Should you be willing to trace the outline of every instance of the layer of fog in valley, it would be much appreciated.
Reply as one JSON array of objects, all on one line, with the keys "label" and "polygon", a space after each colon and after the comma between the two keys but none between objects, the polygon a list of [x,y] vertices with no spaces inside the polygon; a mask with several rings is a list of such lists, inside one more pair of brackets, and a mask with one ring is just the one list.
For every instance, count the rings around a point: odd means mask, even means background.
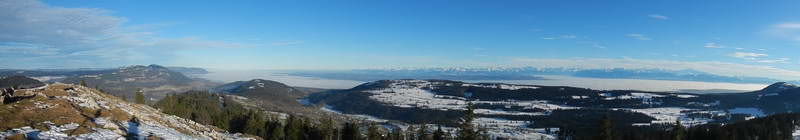
[{"label": "layer of fog in valley", "polygon": [[209,69],[209,74],[194,75],[194,77],[202,78],[207,79],[218,82],[225,82],[225,83],[237,81],[246,81],[254,79],[259,79],[270,80],[280,82],[289,85],[289,86],[300,87],[323,88],[328,89],[348,89],[364,83],[364,82],[348,80],[338,80],[307,77],[292,76],[290,75],[282,74],[278,71],[266,70],[221,70]]},{"label": "layer of fog in valley", "polygon": [[[482,83],[480,82],[538,85],[551,86],[567,86],[607,90],[631,90],[654,91],[682,92],[701,93],[730,93],[752,91],[761,89],[767,86],[763,84],[749,84],[727,83],[705,82],[681,81],[659,80],[623,79],[585,78],[567,76],[547,75],[536,75],[545,78],[545,80],[470,80],[464,82]],[[215,70],[211,69],[209,74],[195,75],[197,77],[208,79],[214,81],[223,82],[244,81],[254,79],[261,79],[277,81],[291,86],[300,87],[307,87],[333,89],[348,89],[369,81],[340,80],[319,78],[315,77],[306,77],[286,75],[282,71],[266,70]]]}]

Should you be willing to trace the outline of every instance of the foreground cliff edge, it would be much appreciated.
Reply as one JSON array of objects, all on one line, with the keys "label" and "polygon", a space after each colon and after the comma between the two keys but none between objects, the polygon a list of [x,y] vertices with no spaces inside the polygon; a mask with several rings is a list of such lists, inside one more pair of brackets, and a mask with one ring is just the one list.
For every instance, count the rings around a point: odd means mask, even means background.
[{"label": "foreground cliff edge", "polygon": [[127,138],[140,139],[150,138],[173,139],[255,139],[241,134],[232,134],[218,128],[197,123],[190,120],[162,113],[158,110],[146,105],[130,103],[121,99],[91,88],[78,85],[57,83],[29,89],[4,90],[2,94],[3,104],[0,104],[0,122],[0,139],[123,139]]}]

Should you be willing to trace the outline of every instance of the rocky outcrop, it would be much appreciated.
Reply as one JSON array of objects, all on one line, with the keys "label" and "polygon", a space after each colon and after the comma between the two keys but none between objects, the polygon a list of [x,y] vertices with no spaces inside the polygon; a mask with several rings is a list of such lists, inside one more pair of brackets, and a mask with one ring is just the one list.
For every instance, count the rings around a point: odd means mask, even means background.
[{"label": "rocky outcrop", "polygon": [[232,134],[218,128],[201,124],[175,116],[162,113],[158,110],[146,105],[130,103],[121,99],[93,89],[77,85],[57,83],[34,89],[15,90],[15,96],[30,96],[12,103],[0,105],[0,123],[0,135],[0,139],[23,136],[27,138],[42,139],[122,139],[129,138],[142,139],[146,138],[171,139],[253,139],[239,134]]}]

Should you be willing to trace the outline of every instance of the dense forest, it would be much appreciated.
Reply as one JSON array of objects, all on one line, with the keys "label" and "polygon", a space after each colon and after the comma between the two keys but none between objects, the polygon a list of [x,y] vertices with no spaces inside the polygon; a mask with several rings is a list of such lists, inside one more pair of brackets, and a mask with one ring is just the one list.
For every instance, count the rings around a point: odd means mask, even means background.
[{"label": "dense forest", "polygon": [[464,116],[459,120],[458,132],[446,132],[440,128],[430,132],[429,125],[410,126],[408,130],[396,129],[386,129],[382,126],[372,123],[347,122],[340,125],[331,119],[319,120],[311,120],[294,116],[283,119],[263,112],[256,109],[250,109],[220,95],[203,92],[192,91],[188,93],[169,95],[154,105],[163,112],[192,120],[199,123],[213,125],[230,132],[247,134],[260,137],[269,140],[380,140],[440,140],[453,139],[466,140],[489,139],[485,132],[471,123],[475,116],[471,109],[464,112]]},{"label": "dense forest", "polygon": [[681,125],[664,126],[661,130],[643,129],[633,127],[615,126],[613,122],[614,119],[607,116],[602,118],[594,125],[598,129],[591,135],[577,135],[576,131],[566,130],[559,133],[558,140],[578,140],[585,139],[608,140],[791,140],[796,126],[800,124],[800,114],[777,114],[775,115],[724,125],[716,124],[709,124],[696,126],[688,128]]}]

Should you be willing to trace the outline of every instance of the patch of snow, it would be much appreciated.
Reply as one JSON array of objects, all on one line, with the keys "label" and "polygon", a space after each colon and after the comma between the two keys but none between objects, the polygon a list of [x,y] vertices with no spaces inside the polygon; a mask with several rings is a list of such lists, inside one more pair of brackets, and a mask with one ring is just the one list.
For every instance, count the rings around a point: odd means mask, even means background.
[{"label": "patch of snow", "polygon": [[634,97],[632,98],[650,98],[665,97],[664,95],[660,95],[651,93],[642,93],[634,92],[629,94]]},{"label": "patch of snow", "polygon": [[732,108],[734,109],[730,109],[727,111],[731,114],[745,114],[750,115],[756,117],[763,117],[767,115],[760,109],[756,108]]},{"label": "patch of snow", "polygon": [[681,94],[673,94],[673,96],[680,98],[694,98],[699,97],[695,95]]},{"label": "patch of snow", "polygon": [[477,126],[483,127],[491,138],[492,139],[504,138],[511,139],[521,139],[530,140],[545,139],[543,140],[555,139],[555,132],[550,132],[548,135],[544,128],[539,129],[535,129],[529,128],[526,126],[534,122],[526,121],[520,121],[510,120],[499,118],[476,118],[472,123]]},{"label": "patch of snow", "polygon": [[720,101],[719,100],[715,100],[717,101],[709,103],[693,102],[688,102],[687,105],[697,105],[705,107],[715,106],[720,105]]},{"label": "patch of snow", "polygon": [[54,106],[56,106],[51,104],[39,102],[34,102],[34,106],[39,109],[44,109],[49,108]]},{"label": "patch of snow", "polygon": [[588,96],[571,96],[572,99],[587,99],[590,97]]},{"label": "patch of snow", "polygon": [[12,135],[23,134],[27,136],[25,137],[36,139],[68,139],[71,137],[64,131],[72,130],[78,128],[80,124],[72,123],[66,124],[58,126],[51,122],[47,121],[42,123],[47,125],[49,129],[48,131],[44,131],[32,128],[28,126],[12,129],[5,132],[0,133],[0,139],[5,139],[5,137],[14,136]]},{"label": "patch of snow", "polygon": [[372,116],[359,114],[350,114],[342,113],[338,111],[333,109],[331,106],[327,105],[326,105],[319,110],[321,110],[327,112],[344,115],[347,116],[359,119],[364,120],[375,122],[382,123],[388,122],[390,120],[387,120]]},{"label": "patch of snow", "polygon": [[45,82],[58,79],[63,79],[67,77],[65,76],[40,76],[36,77],[30,77],[39,81]]},{"label": "patch of snow", "polygon": [[540,88],[535,86],[521,85],[513,85],[503,84],[499,84],[500,89],[512,90],[527,89],[537,89]]},{"label": "patch of snow", "polygon": [[502,84],[486,83],[474,84],[468,83],[464,83],[466,84],[462,84],[462,86],[469,87],[491,88],[510,90],[529,89],[537,89],[541,87],[526,85],[520,85]]},{"label": "patch of snow", "polygon": [[[680,120],[682,125],[687,126],[687,127],[696,125],[705,124],[713,120],[709,118],[691,118],[687,116],[687,113],[700,111],[700,110],[677,107],[663,107],[661,108],[656,108],[634,109],[625,109],[635,112],[641,113],[657,119],[650,122],[650,124],[674,124],[678,120]],[[643,124],[638,124],[641,125]]]},{"label": "patch of snow", "polygon": [[509,111],[499,110],[481,109],[475,109],[474,112],[476,114],[495,115],[523,115],[532,116],[549,115],[549,113],[545,112],[527,112]]}]

